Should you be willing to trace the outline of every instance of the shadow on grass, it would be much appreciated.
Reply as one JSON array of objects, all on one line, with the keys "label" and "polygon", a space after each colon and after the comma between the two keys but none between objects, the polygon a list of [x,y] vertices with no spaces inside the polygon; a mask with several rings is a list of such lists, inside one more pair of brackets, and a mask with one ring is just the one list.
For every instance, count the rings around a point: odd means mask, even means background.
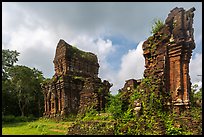
[{"label": "shadow on grass", "polygon": [[23,126],[28,124],[28,122],[18,122],[14,123],[2,123],[2,128],[7,127],[12,127]]}]

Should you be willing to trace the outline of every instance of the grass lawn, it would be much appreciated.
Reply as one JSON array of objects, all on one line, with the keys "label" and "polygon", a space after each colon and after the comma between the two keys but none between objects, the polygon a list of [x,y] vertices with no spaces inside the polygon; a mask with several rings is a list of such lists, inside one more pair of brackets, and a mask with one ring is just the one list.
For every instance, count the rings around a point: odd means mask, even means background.
[{"label": "grass lawn", "polygon": [[31,122],[26,122],[14,123],[2,124],[2,135],[65,135],[67,131],[67,128],[73,123],[71,122],[57,122],[49,120],[41,119]]}]

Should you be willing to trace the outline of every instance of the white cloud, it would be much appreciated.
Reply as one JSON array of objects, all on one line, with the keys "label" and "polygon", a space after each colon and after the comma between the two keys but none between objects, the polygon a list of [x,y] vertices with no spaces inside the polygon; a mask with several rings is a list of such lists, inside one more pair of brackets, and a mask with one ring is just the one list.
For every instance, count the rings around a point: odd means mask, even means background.
[{"label": "white cloud", "polygon": [[57,37],[45,29],[40,27],[35,27],[37,28],[33,30],[26,26],[22,26],[13,32],[8,33],[10,35],[6,34],[2,37],[10,37],[8,41],[4,43],[2,48],[6,49],[8,48],[11,50],[16,50],[21,53],[20,54],[18,58],[19,61],[15,64],[30,66],[28,67],[34,67],[42,71],[45,77],[51,77],[54,73],[53,63],[52,63],[54,56],[55,49],[57,41]]},{"label": "white cloud", "polygon": [[197,91],[195,92],[199,91],[199,90],[202,86],[202,52],[201,54],[197,53],[196,53],[194,58],[192,60],[191,58],[190,65],[190,76],[192,84],[193,85],[197,84],[198,86]]},{"label": "white cloud", "polygon": [[114,71],[111,67],[111,63],[110,65],[107,59],[107,57],[113,54],[114,54],[115,50],[114,46],[112,45],[112,41],[108,39],[104,40],[99,37],[94,37],[96,38],[89,36],[85,35],[81,35],[69,42],[71,43],[68,43],[77,47],[82,50],[91,52],[96,54],[98,58],[100,67],[99,68],[99,77],[102,77],[100,78],[108,80],[111,82],[115,81],[113,76],[115,72]]},{"label": "white cloud", "polygon": [[117,90],[122,88],[125,82],[125,80],[132,79],[139,79],[143,78],[143,74],[145,67],[144,68],[145,62],[143,55],[142,45],[144,41],[141,41],[136,48],[137,49],[129,50],[129,52],[123,56],[121,60],[122,61],[120,67],[120,69],[114,80],[114,87],[111,88],[112,91],[114,91],[113,95],[114,94],[115,94]]},{"label": "white cloud", "polygon": [[115,51],[113,45],[112,46],[112,41],[108,39],[107,40],[103,40],[103,39],[97,36],[94,37],[86,35],[79,35],[79,36],[75,38],[72,41],[68,42],[72,45],[74,45],[79,48],[85,51],[89,51],[94,53],[97,54],[98,58],[101,60],[105,60],[106,58],[110,53]]},{"label": "white cloud", "polygon": [[[160,18],[165,19],[170,10],[176,7],[182,7],[186,9],[186,10],[194,6],[196,8],[195,15],[195,31],[199,30],[202,23],[202,19],[200,18],[202,15],[202,3],[195,2],[189,3],[182,2],[168,3],[161,2],[155,3],[145,3],[141,2],[127,3],[119,3],[121,2],[113,3],[85,3],[81,2],[75,3],[74,2],[70,3],[69,2],[63,3],[25,3],[9,3],[3,4],[3,9],[7,9],[5,7],[12,11],[11,8],[19,9],[13,14],[19,14],[16,16],[12,15],[12,21],[13,26],[15,26],[14,22],[18,24],[23,21],[25,22],[31,20],[36,19],[34,24],[47,26],[55,32],[59,31],[61,25],[67,32],[71,32],[77,35],[80,33],[92,35],[93,36],[100,33],[105,30],[107,30],[112,34],[121,34],[136,41],[144,38],[144,36],[148,36],[150,33],[152,22],[154,18]],[[20,13],[26,14],[26,19]],[[19,18],[15,21],[17,16]],[[19,10],[24,11],[22,12],[18,11]]]},{"label": "white cloud", "polygon": [[191,58],[189,67],[191,82],[193,83],[197,83],[202,80],[202,77],[201,77],[197,75],[202,75],[202,53],[196,53],[194,58]]},{"label": "white cloud", "polygon": [[144,69],[144,61],[145,63],[143,55],[142,45],[144,41],[141,41],[138,45],[136,49],[130,50],[129,51],[127,54],[122,57],[121,70],[120,68],[119,74],[120,75],[118,75],[120,79],[128,79],[133,78],[137,79],[142,78]]}]

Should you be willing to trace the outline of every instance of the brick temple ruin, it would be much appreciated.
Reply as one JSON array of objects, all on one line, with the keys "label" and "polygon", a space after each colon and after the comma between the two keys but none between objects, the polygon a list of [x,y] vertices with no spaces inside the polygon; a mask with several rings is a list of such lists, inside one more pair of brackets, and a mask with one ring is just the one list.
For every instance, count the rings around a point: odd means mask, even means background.
[{"label": "brick temple ruin", "polygon": [[195,47],[194,38],[193,34],[194,30],[192,26],[193,24],[193,20],[195,8],[192,8],[186,11],[182,8],[178,8],[176,7],[169,13],[164,25],[162,29],[158,32],[152,36],[147,39],[143,44],[142,49],[143,47],[143,54],[145,58],[145,66],[146,68],[144,72],[144,77],[151,77],[155,83],[159,85],[155,92],[163,91],[163,96],[169,96],[169,99],[165,100],[164,105],[172,105],[174,111],[178,112],[182,109],[189,108],[190,103],[189,94],[191,90],[191,85],[189,73],[189,63],[192,55],[192,51]]},{"label": "brick temple ruin", "polygon": [[[194,30],[192,26],[195,8],[192,8],[186,11],[182,8],[174,8],[168,15],[164,25],[158,32],[154,34],[145,41],[142,46],[143,50],[143,55],[145,59],[145,65],[144,76],[146,79],[139,80],[131,79],[125,81],[124,87],[119,90],[120,99],[123,101],[124,106],[121,108],[128,109],[127,105],[132,105],[133,111],[129,109],[139,117],[144,114],[143,111],[143,105],[142,101],[146,101],[146,105],[150,104],[150,97],[151,93],[156,93],[151,102],[161,98],[162,96],[162,100],[159,100],[159,108],[161,103],[163,103],[164,108],[169,108],[166,110],[172,110],[178,114],[183,110],[187,110],[190,105],[190,98],[189,94],[191,90],[191,85],[189,73],[189,67],[190,59],[192,55],[192,51],[195,47],[194,38],[193,34]],[[192,118],[193,115],[185,114],[180,117],[172,118],[172,122],[171,126],[175,128],[169,130],[174,134],[179,134],[184,133],[182,130],[190,131],[191,132],[197,134],[197,133],[202,134],[202,118],[199,120]],[[83,131],[90,131],[90,126],[84,129],[84,125],[90,125],[90,120],[81,126],[82,122],[76,124],[68,129],[68,135],[75,134],[76,135],[87,134]],[[164,124],[164,120],[154,119],[153,123],[156,123],[151,128],[157,132],[153,133],[156,134],[167,135],[170,134],[165,131],[170,129]],[[130,134],[129,129],[135,127],[134,123],[139,122],[143,124],[146,118],[151,118],[147,116],[149,112],[147,112],[141,120],[132,122],[132,120],[127,122],[121,129],[124,134],[126,135]],[[142,92],[142,98],[141,96],[133,100],[129,99],[134,95],[135,92]],[[141,128],[137,128],[148,132],[148,127],[146,131],[146,124]],[[158,108],[156,103],[152,104],[150,107]],[[157,115],[160,113],[150,112],[150,115]],[[108,132],[108,136],[109,134],[115,135],[114,131],[111,133]],[[180,130],[178,133],[176,130]],[[87,83],[87,85],[92,85]],[[139,135],[141,133],[138,131]],[[112,121],[109,123],[113,123]],[[139,88],[136,90],[134,89]]]},{"label": "brick temple ruin", "polygon": [[93,107],[99,111],[105,109],[106,97],[109,92],[110,87],[113,86],[109,82],[105,80],[102,82],[98,75],[99,66],[97,56],[90,52],[85,52],[78,49],[70,45],[63,40],[60,40],[57,46],[56,51],[55,57],[53,63],[54,63],[55,73],[51,80],[43,84],[42,85],[43,92],[44,96],[44,107],[45,109],[44,116],[51,117],[61,116],[66,115],[73,113],[75,114],[80,113],[84,113],[87,108]]},{"label": "brick temple ruin", "polygon": [[[160,30],[148,38],[142,45],[144,58],[145,58],[145,64],[144,77],[152,79],[151,84],[156,86],[153,92],[163,95],[163,105],[172,107],[173,111],[179,112],[190,107],[190,99],[189,94],[191,90],[191,85],[189,71],[189,65],[192,54],[192,50],[195,48],[194,37],[193,20],[195,8],[192,8],[186,11],[182,8],[178,8],[176,7],[169,13],[164,25]],[[68,44],[64,40],[60,40],[57,46],[55,58],[54,59],[55,73],[51,81],[42,85],[45,103],[45,116],[49,116],[64,115],[72,113],[83,113],[88,107],[92,106],[98,110],[102,110],[105,106],[106,100],[106,96],[108,95],[111,85],[107,80],[102,82],[100,78],[98,78],[98,72],[99,66],[97,56],[92,53],[82,51]],[[126,81],[125,86],[119,91],[125,93],[140,85],[141,81],[139,81],[132,79]]]},{"label": "brick temple ruin", "polygon": [[141,79],[136,80],[134,79],[128,79],[130,80],[126,80],[124,86],[124,87],[119,90],[119,93],[122,94],[121,98],[124,102],[128,102],[128,101],[130,97],[132,92],[134,92],[135,89],[140,85],[141,81]]},{"label": "brick temple ruin", "polygon": [[[143,53],[145,60],[145,64],[144,77],[152,79],[151,84],[156,86],[153,92],[155,92],[157,95],[160,94],[163,96],[163,105],[167,107],[167,108],[171,108],[174,112],[179,112],[186,109],[190,107],[190,101],[189,94],[191,90],[191,85],[189,73],[189,65],[192,54],[192,51],[195,47],[194,38],[193,34],[194,30],[192,26],[193,24],[193,20],[195,8],[192,8],[186,11],[182,8],[178,8],[176,7],[169,13],[164,25],[159,32],[155,33],[154,35],[149,37],[143,44],[142,49],[143,47]],[[136,88],[141,83],[137,83],[137,80],[131,79],[127,80],[124,86],[120,91],[124,93],[124,98],[128,101],[128,92]]]},{"label": "brick temple ruin", "polygon": [[123,92],[130,91],[130,90],[134,90],[141,82],[140,78],[139,80],[132,79],[128,79],[130,80],[126,80],[125,83],[124,87],[120,90]]}]

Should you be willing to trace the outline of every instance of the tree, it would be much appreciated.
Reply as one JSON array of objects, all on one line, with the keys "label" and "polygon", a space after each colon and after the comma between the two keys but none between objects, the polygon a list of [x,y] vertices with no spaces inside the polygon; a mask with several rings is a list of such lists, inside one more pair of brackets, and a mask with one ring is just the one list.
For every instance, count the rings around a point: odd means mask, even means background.
[{"label": "tree", "polygon": [[197,100],[202,100],[202,86],[195,94],[195,98],[199,99]]},{"label": "tree", "polygon": [[15,50],[16,51],[14,51],[7,49],[8,50],[3,49],[2,52],[2,115],[6,115],[13,114],[18,115],[19,112],[17,111],[18,109],[15,104],[16,104],[17,99],[15,95],[11,92],[13,87],[12,88],[11,83],[9,79],[8,80],[9,74],[8,76],[8,71],[12,66],[13,68],[14,62],[15,64],[18,60],[17,56],[18,57],[20,53]]},{"label": "tree", "polygon": [[196,106],[196,101],[202,101],[202,86],[198,91],[198,86],[199,85],[195,84],[191,86],[190,99],[190,100],[192,104],[192,106]]},{"label": "tree", "polygon": [[5,50],[3,48],[2,55],[2,115],[16,115],[14,116],[23,115],[21,116],[26,115],[32,114],[36,116],[40,116],[42,115],[43,107],[44,107],[43,102],[43,93],[42,95],[40,84],[44,79],[42,72],[34,68],[32,69],[28,67],[24,66],[14,65],[18,60],[19,52],[10,50],[9,49]]},{"label": "tree", "polygon": [[2,80],[2,116],[7,115],[13,115],[17,116],[21,114],[20,113],[18,105],[17,105],[18,103],[16,95],[13,91],[12,93],[13,89],[13,86],[12,88],[11,82],[8,78],[7,80]]},{"label": "tree", "polygon": [[[43,77],[43,73],[40,71],[34,68],[32,70],[34,74],[35,78],[33,83],[34,85],[33,84],[34,89],[33,89],[35,97],[35,102],[33,102],[33,105],[35,105],[34,107],[39,109],[38,110],[37,112],[39,112],[35,115],[40,116],[42,116],[42,112],[44,111],[44,104],[43,106],[44,102],[44,97],[42,92],[40,91],[42,90],[40,84],[46,79]],[[33,111],[35,112],[32,112],[33,115],[36,111]],[[37,107],[36,106],[37,104]]]},{"label": "tree", "polygon": [[[18,105],[21,112],[21,116],[31,114],[37,111],[38,113],[40,113],[38,109],[38,111],[36,110],[37,108],[40,109],[38,104],[42,99],[40,99],[42,96],[40,85],[43,79],[42,72],[41,72],[36,69],[30,69],[29,67],[16,65],[16,66],[13,67],[9,69],[9,75],[11,80],[11,84],[13,88],[13,92],[16,94],[18,102]],[[36,103],[37,101],[38,103]]]},{"label": "tree", "polygon": [[14,64],[14,62],[15,64],[18,60],[17,56],[18,57],[20,53],[15,50],[14,51],[7,49],[8,50],[3,49],[2,52],[2,80],[5,80],[8,76],[8,69],[12,67]]}]

